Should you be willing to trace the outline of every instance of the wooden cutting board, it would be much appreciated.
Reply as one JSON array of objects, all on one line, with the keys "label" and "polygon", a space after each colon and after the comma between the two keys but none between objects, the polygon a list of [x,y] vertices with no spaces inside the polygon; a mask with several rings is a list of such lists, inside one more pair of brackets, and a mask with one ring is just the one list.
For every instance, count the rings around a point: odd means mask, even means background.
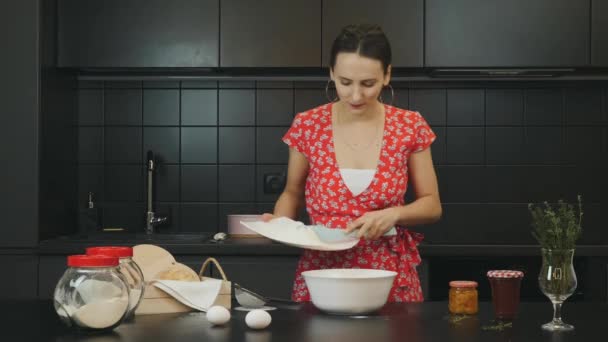
[{"label": "wooden cutting board", "polygon": [[149,282],[153,280],[158,273],[165,270],[177,262],[176,261],[172,254],[160,247],[153,245],[144,244],[140,245],[133,246],[133,259],[141,269],[144,276],[144,281]]}]

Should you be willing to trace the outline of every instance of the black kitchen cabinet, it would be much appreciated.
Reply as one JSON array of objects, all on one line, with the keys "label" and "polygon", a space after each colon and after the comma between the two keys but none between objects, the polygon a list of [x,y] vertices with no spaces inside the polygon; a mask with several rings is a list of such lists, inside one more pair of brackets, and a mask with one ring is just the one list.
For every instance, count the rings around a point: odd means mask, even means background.
[{"label": "black kitchen cabinet", "polygon": [[[287,299],[291,298],[291,293],[294,280],[298,257],[258,256],[254,257],[250,256],[218,256],[217,259],[229,280],[237,283],[246,288],[265,296],[275,297]],[[220,274],[214,267],[212,274],[214,278],[221,278]]]},{"label": "black kitchen cabinet", "polygon": [[37,289],[38,277],[37,273],[38,267],[38,257],[34,255],[4,255],[0,254],[0,267],[6,275],[10,275],[0,283],[0,299],[37,299]]},{"label": "black kitchen cabinet", "polygon": [[218,0],[178,0],[174,1],[156,0],[59,0],[58,9],[58,66],[63,67],[218,67],[219,4]]},{"label": "black kitchen cabinet", "polygon": [[381,25],[391,44],[392,54],[392,66],[397,67],[423,67],[423,40],[424,0],[378,0],[373,2],[365,0],[324,0],[323,5],[322,61],[324,66],[328,64],[332,43],[343,27],[349,24],[365,23]]},{"label": "black kitchen cabinet", "polygon": [[38,241],[38,203],[39,115],[40,99],[39,95],[40,81],[39,53],[40,49],[38,35],[41,4],[39,0],[25,0],[21,1],[0,1],[0,21],[4,27],[0,32],[3,50],[0,56],[0,69],[2,76],[0,83],[0,151],[2,162],[0,177],[0,216],[2,220],[0,247],[35,247]]},{"label": "black kitchen cabinet", "polygon": [[42,299],[52,299],[56,285],[67,268],[67,255],[61,256],[56,256],[40,256],[38,272],[38,297]]},{"label": "black kitchen cabinet", "polygon": [[425,14],[425,66],[430,67],[544,67],[585,66],[589,65],[589,1],[573,0],[508,0],[462,0],[458,1],[446,0],[427,0]]},{"label": "black kitchen cabinet", "polygon": [[608,2],[604,0],[592,0],[591,6],[592,11],[591,44],[591,62],[592,66],[608,67]]},{"label": "black kitchen cabinet", "polygon": [[261,0],[253,2],[246,0],[221,0],[220,23],[220,67],[321,67],[321,0]]}]

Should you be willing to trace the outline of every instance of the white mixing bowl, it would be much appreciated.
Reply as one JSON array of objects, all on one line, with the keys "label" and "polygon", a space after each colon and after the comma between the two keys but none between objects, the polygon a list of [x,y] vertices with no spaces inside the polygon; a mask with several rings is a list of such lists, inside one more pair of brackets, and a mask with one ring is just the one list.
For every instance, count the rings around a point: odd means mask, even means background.
[{"label": "white mixing bowl", "polygon": [[323,311],[330,313],[347,315],[368,313],[380,309],[386,303],[395,277],[397,273],[393,271],[370,269],[322,269],[302,272],[310,294],[311,300],[316,307]]}]

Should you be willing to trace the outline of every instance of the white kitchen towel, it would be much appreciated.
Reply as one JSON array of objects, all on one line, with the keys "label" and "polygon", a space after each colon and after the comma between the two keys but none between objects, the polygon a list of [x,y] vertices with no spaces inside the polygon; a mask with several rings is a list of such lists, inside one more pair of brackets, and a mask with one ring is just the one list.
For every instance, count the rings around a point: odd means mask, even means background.
[{"label": "white kitchen towel", "polygon": [[196,282],[169,280],[154,280],[150,283],[162,290],[183,304],[197,310],[206,312],[213,304],[219,294],[221,288],[222,282],[220,279],[205,279],[204,281]]}]

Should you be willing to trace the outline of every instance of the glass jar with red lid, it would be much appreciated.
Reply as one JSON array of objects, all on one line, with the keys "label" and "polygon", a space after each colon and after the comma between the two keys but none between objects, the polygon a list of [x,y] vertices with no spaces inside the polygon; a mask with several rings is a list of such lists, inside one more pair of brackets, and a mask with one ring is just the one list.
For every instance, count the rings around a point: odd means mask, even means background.
[{"label": "glass jar with red lid", "polygon": [[126,318],[132,318],[144,294],[145,285],[143,273],[137,263],[132,259],[133,253],[133,248],[125,246],[99,246],[95,247],[90,247],[86,249],[86,255],[105,255],[119,258],[119,265],[118,269],[125,279],[129,289],[129,306]]},{"label": "glass jar with red lid", "polygon": [[91,256],[87,255],[72,255],[67,258],[68,268],[57,283],[54,293],[54,307],[62,321],[69,326],[84,330],[95,330],[112,329],[121,324],[127,312],[129,304],[129,292],[124,278],[118,270],[119,261],[117,257],[98,255]]},{"label": "glass jar with red lid", "polygon": [[449,282],[450,289],[449,292],[449,311],[453,314],[476,314],[478,311],[478,293],[477,289],[478,283],[474,281],[457,280]]}]

